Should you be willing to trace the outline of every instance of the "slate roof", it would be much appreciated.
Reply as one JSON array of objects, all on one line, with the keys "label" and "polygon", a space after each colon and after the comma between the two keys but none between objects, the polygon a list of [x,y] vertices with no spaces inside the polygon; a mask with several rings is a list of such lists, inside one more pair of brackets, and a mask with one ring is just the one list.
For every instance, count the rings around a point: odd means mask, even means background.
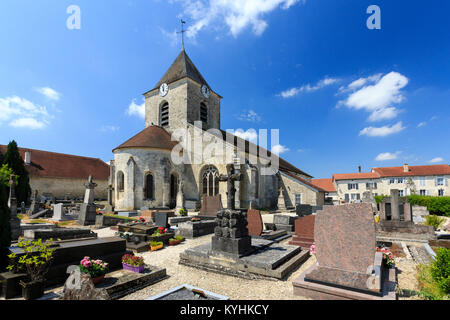
[{"label": "slate roof", "polygon": [[171,135],[163,128],[159,126],[154,125],[148,127],[137,134],[119,146],[114,149],[113,151],[124,148],[134,148],[138,147],[162,149],[171,151],[178,143],[171,140]]},{"label": "slate roof", "polygon": [[330,178],[326,179],[312,179],[312,183],[317,186],[323,189],[327,192],[336,192],[335,186],[332,179]]},{"label": "slate roof", "polygon": [[[109,165],[100,159],[52,152],[25,148],[19,148],[19,153],[23,160],[25,157],[25,152],[30,151],[31,153],[31,165],[25,165],[30,177],[68,178],[84,179],[88,179],[89,175],[93,176],[94,180],[108,180],[110,171]],[[7,149],[7,145],[0,145],[0,150],[4,155]]]},{"label": "slate roof", "polygon": [[202,85],[204,84],[210,87],[187,54],[183,48],[180,53],[170,67],[163,76],[153,89],[147,92],[149,92],[159,88],[161,84],[165,83],[169,84],[181,79],[185,78],[189,78],[197,82]]},{"label": "slate roof", "polygon": [[435,165],[413,166],[408,166],[408,172],[404,172],[404,166],[398,167],[390,167],[374,168],[371,170],[375,172],[381,177],[394,177],[417,176],[427,176],[446,175],[450,175],[450,166],[446,164],[442,165]]}]

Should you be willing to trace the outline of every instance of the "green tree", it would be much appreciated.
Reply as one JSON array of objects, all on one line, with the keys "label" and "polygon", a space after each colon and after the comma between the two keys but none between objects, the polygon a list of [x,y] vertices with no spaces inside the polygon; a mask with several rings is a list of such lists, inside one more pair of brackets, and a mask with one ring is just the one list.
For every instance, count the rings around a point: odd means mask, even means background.
[{"label": "green tree", "polygon": [[6,184],[0,183],[0,270],[5,270],[8,262],[7,256],[9,253],[8,247],[11,245],[11,239],[10,218],[10,210],[7,204],[7,200],[8,196]]},{"label": "green tree", "polygon": [[29,181],[29,176],[28,172],[25,167],[24,161],[20,155],[17,144],[13,139],[8,145],[6,153],[5,152],[4,162],[18,177],[18,181],[16,189],[17,204],[23,201],[26,203],[31,194],[31,189]]},{"label": "green tree", "polygon": [[2,165],[4,160],[4,156],[2,152],[0,150],[0,167]]}]

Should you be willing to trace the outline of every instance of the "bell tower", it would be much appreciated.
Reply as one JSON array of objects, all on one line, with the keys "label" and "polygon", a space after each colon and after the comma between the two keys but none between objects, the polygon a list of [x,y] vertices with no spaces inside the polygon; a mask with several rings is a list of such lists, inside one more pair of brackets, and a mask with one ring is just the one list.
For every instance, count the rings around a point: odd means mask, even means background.
[{"label": "bell tower", "polygon": [[220,130],[220,104],[222,97],[213,91],[195,66],[183,48],[178,56],[168,70],[153,89],[144,94],[145,98],[145,126],[146,128],[152,124],[160,126],[171,132],[179,128],[186,128],[188,123],[192,124],[196,121],[203,121],[203,129],[215,128]]}]

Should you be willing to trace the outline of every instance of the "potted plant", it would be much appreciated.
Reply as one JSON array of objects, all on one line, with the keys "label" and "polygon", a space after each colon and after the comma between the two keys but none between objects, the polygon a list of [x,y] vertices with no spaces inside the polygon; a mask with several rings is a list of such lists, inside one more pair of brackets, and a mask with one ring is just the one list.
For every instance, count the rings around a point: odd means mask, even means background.
[{"label": "potted plant", "polygon": [[84,257],[84,258],[80,263],[79,267],[81,272],[90,275],[94,284],[100,283],[104,278],[105,274],[109,271],[109,264],[101,260],[93,260],[92,261],[90,257]]},{"label": "potted plant", "polygon": [[163,242],[152,241],[150,244],[150,250],[152,251],[156,251],[162,249],[164,245]]},{"label": "potted plant", "polygon": [[141,216],[137,219],[141,222],[144,223],[146,223],[146,221],[145,217]]},{"label": "potted plant", "polygon": [[138,273],[142,273],[145,269],[144,257],[140,257],[130,254],[125,254],[122,258],[122,263],[123,269]]},{"label": "potted plant", "polygon": [[176,236],[175,239],[180,241],[181,242],[182,242],[186,239],[184,237],[180,236]]},{"label": "potted plant", "polygon": [[153,234],[153,236],[160,236],[166,234],[168,230],[166,229],[168,228],[159,227],[158,228]]},{"label": "potted plant", "polygon": [[170,238],[169,241],[169,245],[172,246],[178,245],[178,244],[182,241],[174,238]]},{"label": "potted plant", "polygon": [[54,239],[49,239],[49,241],[43,243],[41,239],[34,241],[24,241],[22,238],[17,245],[24,250],[24,254],[18,257],[16,253],[13,253],[7,256],[11,259],[11,263],[7,268],[9,271],[16,272],[20,270],[26,270],[30,282],[20,281],[20,285],[22,286],[22,293],[25,300],[30,300],[39,298],[44,295],[45,281],[45,276],[48,271],[53,258],[54,249],[49,249]]},{"label": "potted plant", "polygon": [[187,211],[184,209],[179,209],[178,211],[179,215],[183,217],[183,216],[187,216]]}]

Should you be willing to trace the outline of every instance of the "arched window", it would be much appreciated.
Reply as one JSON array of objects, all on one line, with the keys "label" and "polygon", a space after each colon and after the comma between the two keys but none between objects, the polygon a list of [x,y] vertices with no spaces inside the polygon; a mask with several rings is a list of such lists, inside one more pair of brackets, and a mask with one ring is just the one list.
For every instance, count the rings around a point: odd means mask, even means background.
[{"label": "arched window", "polygon": [[200,120],[205,123],[207,124],[208,122],[208,109],[205,103],[202,102],[200,108]]},{"label": "arched window", "polygon": [[145,176],[144,193],[145,199],[150,200],[154,199],[154,179],[153,175],[149,173]]},{"label": "arched window", "polygon": [[119,192],[123,192],[124,190],[124,175],[122,171],[119,171],[117,174],[117,189]]},{"label": "arched window", "polygon": [[160,106],[160,126],[165,127],[169,126],[169,104],[170,103],[166,102]]},{"label": "arched window", "polygon": [[202,180],[202,186],[201,190],[203,195],[214,196],[218,194],[219,192],[219,174],[217,169],[213,166],[207,166],[203,171],[202,177],[201,182]]}]

